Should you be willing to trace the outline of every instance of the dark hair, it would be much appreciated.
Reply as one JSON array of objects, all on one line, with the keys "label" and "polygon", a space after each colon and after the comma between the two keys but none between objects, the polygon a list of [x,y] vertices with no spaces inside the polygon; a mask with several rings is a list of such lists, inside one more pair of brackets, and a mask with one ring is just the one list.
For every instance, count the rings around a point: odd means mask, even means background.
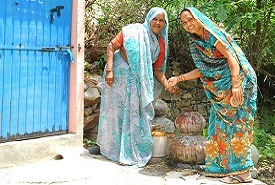
[{"label": "dark hair", "polygon": [[[196,39],[200,39],[200,38],[197,34],[193,33],[186,32],[190,35],[190,36],[196,38]],[[180,15],[185,11],[186,11],[190,12],[192,16],[193,16],[190,10],[186,8],[185,8],[179,13],[178,18],[179,19],[180,19]]]},{"label": "dark hair", "polygon": [[178,19],[180,19],[180,15],[185,11],[189,11],[191,13],[189,9],[185,8],[178,14]]}]

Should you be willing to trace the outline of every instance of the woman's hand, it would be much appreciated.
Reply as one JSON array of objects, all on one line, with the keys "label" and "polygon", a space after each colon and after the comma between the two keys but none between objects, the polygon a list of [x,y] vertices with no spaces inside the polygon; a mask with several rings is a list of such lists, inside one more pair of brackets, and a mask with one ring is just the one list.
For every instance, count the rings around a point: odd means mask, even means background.
[{"label": "woman's hand", "polygon": [[106,71],[106,75],[105,80],[107,84],[111,87],[113,85],[114,81],[114,75],[113,70],[108,70],[110,71]]},{"label": "woman's hand", "polygon": [[239,75],[235,76],[231,75],[232,85],[232,97],[231,104],[235,105],[237,108],[237,106],[241,106],[242,105],[244,101],[244,97],[242,89],[242,83],[243,75]]},{"label": "woman's hand", "polygon": [[170,93],[175,95],[179,93],[179,88],[176,86],[171,86],[168,82],[167,80],[167,83],[165,85],[165,90],[169,92]]},{"label": "woman's hand", "polygon": [[244,97],[243,93],[242,88],[241,86],[235,87],[233,85],[232,90],[232,95],[233,101],[236,106],[238,106],[242,105],[244,101]]},{"label": "woman's hand", "polygon": [[177,85],[178,81],[178,77],[170,77],[168,80],[168,85],[173,87]]}]

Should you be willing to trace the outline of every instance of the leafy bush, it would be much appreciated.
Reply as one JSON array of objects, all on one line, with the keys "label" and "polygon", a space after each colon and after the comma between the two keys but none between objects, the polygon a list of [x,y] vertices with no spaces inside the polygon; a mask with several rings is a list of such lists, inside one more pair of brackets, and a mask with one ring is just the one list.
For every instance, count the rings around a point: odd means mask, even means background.
[{"label": "leafy bush", "polygon": [[262,116],[261,119],[261,126],[265,132],[270,133],[274,135],[275,135],[275,128],[274,130],[275,124],[275,112],[272,116],[272,114],[267,112],[268,111],[265,111]]},{"label": "leafy bush", "polygon": [[95,141],[88,139],[84,136],[83,141],[83,147],[86,148],[92,147],[96,145],[96,141]]},{"label": "leafy bush", "polygon": [[259,152],[261,160],[268,159],[275,159],[275,150],[274,152],[275,144],[275,136],[273,135],[268,134],[264,129],[260,127],[258,123],[256,123],[254,127],[254,144],[257,148]]}]

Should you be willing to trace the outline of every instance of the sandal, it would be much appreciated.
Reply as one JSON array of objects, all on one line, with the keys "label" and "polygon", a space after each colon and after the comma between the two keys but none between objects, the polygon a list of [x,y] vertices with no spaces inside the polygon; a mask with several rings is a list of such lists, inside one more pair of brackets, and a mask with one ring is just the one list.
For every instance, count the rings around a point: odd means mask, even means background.
[{"label": "sandal", "polygon": [[220,181],[228,184],[233,184],[246,183],[250,183],[254,180],[252,178],[246,179],[243,178],[243,177],[236,175],[232,176],[230,176],[226,177],[226,179],[224,178],[220,179]]}]

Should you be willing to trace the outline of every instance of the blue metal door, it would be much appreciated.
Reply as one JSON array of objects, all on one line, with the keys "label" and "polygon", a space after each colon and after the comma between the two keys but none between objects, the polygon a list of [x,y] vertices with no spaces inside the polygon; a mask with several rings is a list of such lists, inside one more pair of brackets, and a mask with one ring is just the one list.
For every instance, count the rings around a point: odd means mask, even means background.
[{"label": "blue metal door", "polygon": [[71,0],[1,0],[0,11],[0,142],[4,142],[39,137],[49,135],[54,135],[67,132],[68,124],[69,67],[72,56],[70,51],[71,37],[70,33],[71,29],[71,24],[72,4]]}]

